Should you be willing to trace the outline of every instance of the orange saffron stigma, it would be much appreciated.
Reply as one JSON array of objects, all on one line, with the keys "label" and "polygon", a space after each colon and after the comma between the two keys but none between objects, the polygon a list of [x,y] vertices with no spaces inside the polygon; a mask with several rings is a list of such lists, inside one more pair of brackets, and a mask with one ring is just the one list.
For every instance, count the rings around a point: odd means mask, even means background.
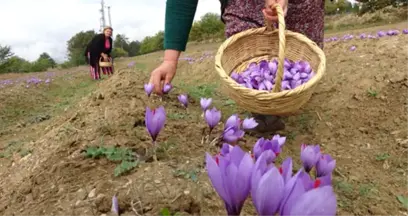
[{"label": "orange saffron stigma", "polygon": [[320,186],[321,182],[321,180],[320,179],[316,179],[314,183],[313,188],[318,188]]},{"label": "orange saffron stigma", "polygon": [[219,153],[215,155],[215,160],[217,164],[218,166],[219,164],[219,156],[223,156],[221,155],[223,154]]}]

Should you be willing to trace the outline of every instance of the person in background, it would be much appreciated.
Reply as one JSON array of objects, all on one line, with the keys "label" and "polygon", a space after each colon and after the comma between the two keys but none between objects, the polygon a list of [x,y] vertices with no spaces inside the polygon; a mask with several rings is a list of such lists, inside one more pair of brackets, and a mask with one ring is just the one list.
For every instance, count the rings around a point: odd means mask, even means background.
[{"label": "person in background", "polygon": [[[221,18],[225,25],[225,35],[227,38],[242,31],[252,28],[257,28],[265,26],[264,19],[270,22],[275,22],[278,20],[276,12],[268,6],[277,3],[282,7],[285,15],[286,28],[292,31],[304,34],[323,48],[324,18],[324,0],[220,0],[221,4]],[[177,65],[181,51],[185,51],[188,38],[195,14],[198,2],[198,0],[167,0],[166,5],[165,24],[164,47],[165,51],[163,61],[156,69],[151,72],[150,83],[154,84],[154,90],[156,94],[162,94],[163,85],[171,82],[176,73]],[[261,133],[270,132],[275,132],[278,130],[282,130],[286,127],[279,116],[252,114],[259,125],[254,130]]]},{"label": "person in background", "polygon": [[96,80],[101,79],[101,74],[100,70],[102,70],[103,74],[108,75],[113,74],[113,67],[105,67],[99,68],[99,61],[101,58],[105,61],[112,61],[110,54],[112,50],[112,37],[111,39],[113,29],[108,26],[103,29],[103,33],[96,35],[89,43],[87,47],[85,52],[85,56],[90,67],[90,73],[92,78]]}]

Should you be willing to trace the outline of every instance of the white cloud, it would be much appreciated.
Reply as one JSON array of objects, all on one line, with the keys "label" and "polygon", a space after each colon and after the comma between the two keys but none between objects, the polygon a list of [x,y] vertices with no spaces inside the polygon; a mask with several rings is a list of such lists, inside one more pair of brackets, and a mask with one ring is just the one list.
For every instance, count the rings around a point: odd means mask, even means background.
[{"label": "white cloud", "polygon": [[[31,61],[37,59],[42,52],[47,52],[56,59],[62,61],[66,55],[66,42],[76,33],[83,30],[99,30],[100,8],[100,0],[1,0],[0,15],[2,22],[0,38],[0,45],[10,45],[14,53]],[[105,4],[111,6],[112,25],[115,34],[119,33],[124,34],[132,40],[136,39],[141,40],[146,36],[151,35],[164,28],[165,0],[105,0]],[[197,10],[195,19],[198,19],[207,12],[220,13],[219,0],[199,0],[199,4]],[[106,13],[106,21],[108,17]]]}]

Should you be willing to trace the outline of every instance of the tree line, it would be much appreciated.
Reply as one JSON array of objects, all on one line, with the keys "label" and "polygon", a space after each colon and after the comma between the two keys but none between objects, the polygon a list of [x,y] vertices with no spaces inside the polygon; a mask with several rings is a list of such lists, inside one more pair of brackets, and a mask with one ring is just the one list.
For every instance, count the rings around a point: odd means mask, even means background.
[{"label": "tree line", "polygon": [[[92,30],[78,32],[67,41],[67,61],[58,65],[49,54],[45,52],[40,55],[37,60],[30,62],[13,54],[11,47],[0,45],[0,73],[17,72],[38,72],[57,67],[66,68],[82,65],[86,64],[84,53],[86,47],[89,41],[98,33]],[[158,51],[163,49],[164,35],[164,31],[159,31],[153,36],[147,36],[142,41],[134,40],[130,41],[126,35],[122,34],[117,34],[114,40],[112,54],[113,57],[131,57]],[[360,15],[378,10],[391,5],[395,7],[406,7],[408,0],[360,0],[361,6],[357,6],[353,7],[348,1],[344,0],[333,1],[325,0],[325,11],[326,15],[332,15],[340,13],[357,13]],[[189,41],[201,41],[211,39],[224,37],[224,24],[222,23],[218,14],[211,13],[207,13],[198,21],[194,21],[189,37]]]}]

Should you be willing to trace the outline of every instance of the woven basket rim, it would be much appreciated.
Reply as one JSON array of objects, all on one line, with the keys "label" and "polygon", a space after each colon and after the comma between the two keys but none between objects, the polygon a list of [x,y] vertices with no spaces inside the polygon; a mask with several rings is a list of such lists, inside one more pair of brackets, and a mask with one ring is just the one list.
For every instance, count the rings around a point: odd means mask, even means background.
[{"label": "woven basket rim", "polygon": [[102,57],[99,61],[99,66],[102,67],[109,67],[113,65],[111,61],[105,62],[106,61],[102,61]]},{"label": "woven basket rim", "polygon": [[235,89],[246,95],[250,94],[256,97],[272,99],[274,98],[287,97],[292,95],[299,94],[299,88],[302,87],[300,92],[307,91],[312,88],[320,81],[323,76],[325,72],[326,62],[326,57],[322,49],[314,42],[302,34],[290,31],[291,30],[285,30],[285,35],[288,36],[288,35],[299,41],[303,42],[304,45],[310,47],[314,53],[318,56],[320,61],[316,69],[314,70],[315,74],[309,81],[294,89],[279,91],[281,92],[272,92],[264,90],[256,90],[244,87],[239,84],[234,80],[229,75],[232,71],[228,73],[224,70],[221,59],[222,59],[225,50],[236,41],[239,39],[249,39],[253,35],[278,34],[278,29],[269,32],[265,26],[260,28],[255,28],[240,32],[230,37],[222,43],[217,52],[215,59],[215,66],[216,70],[225,83],[234,89]]}]

